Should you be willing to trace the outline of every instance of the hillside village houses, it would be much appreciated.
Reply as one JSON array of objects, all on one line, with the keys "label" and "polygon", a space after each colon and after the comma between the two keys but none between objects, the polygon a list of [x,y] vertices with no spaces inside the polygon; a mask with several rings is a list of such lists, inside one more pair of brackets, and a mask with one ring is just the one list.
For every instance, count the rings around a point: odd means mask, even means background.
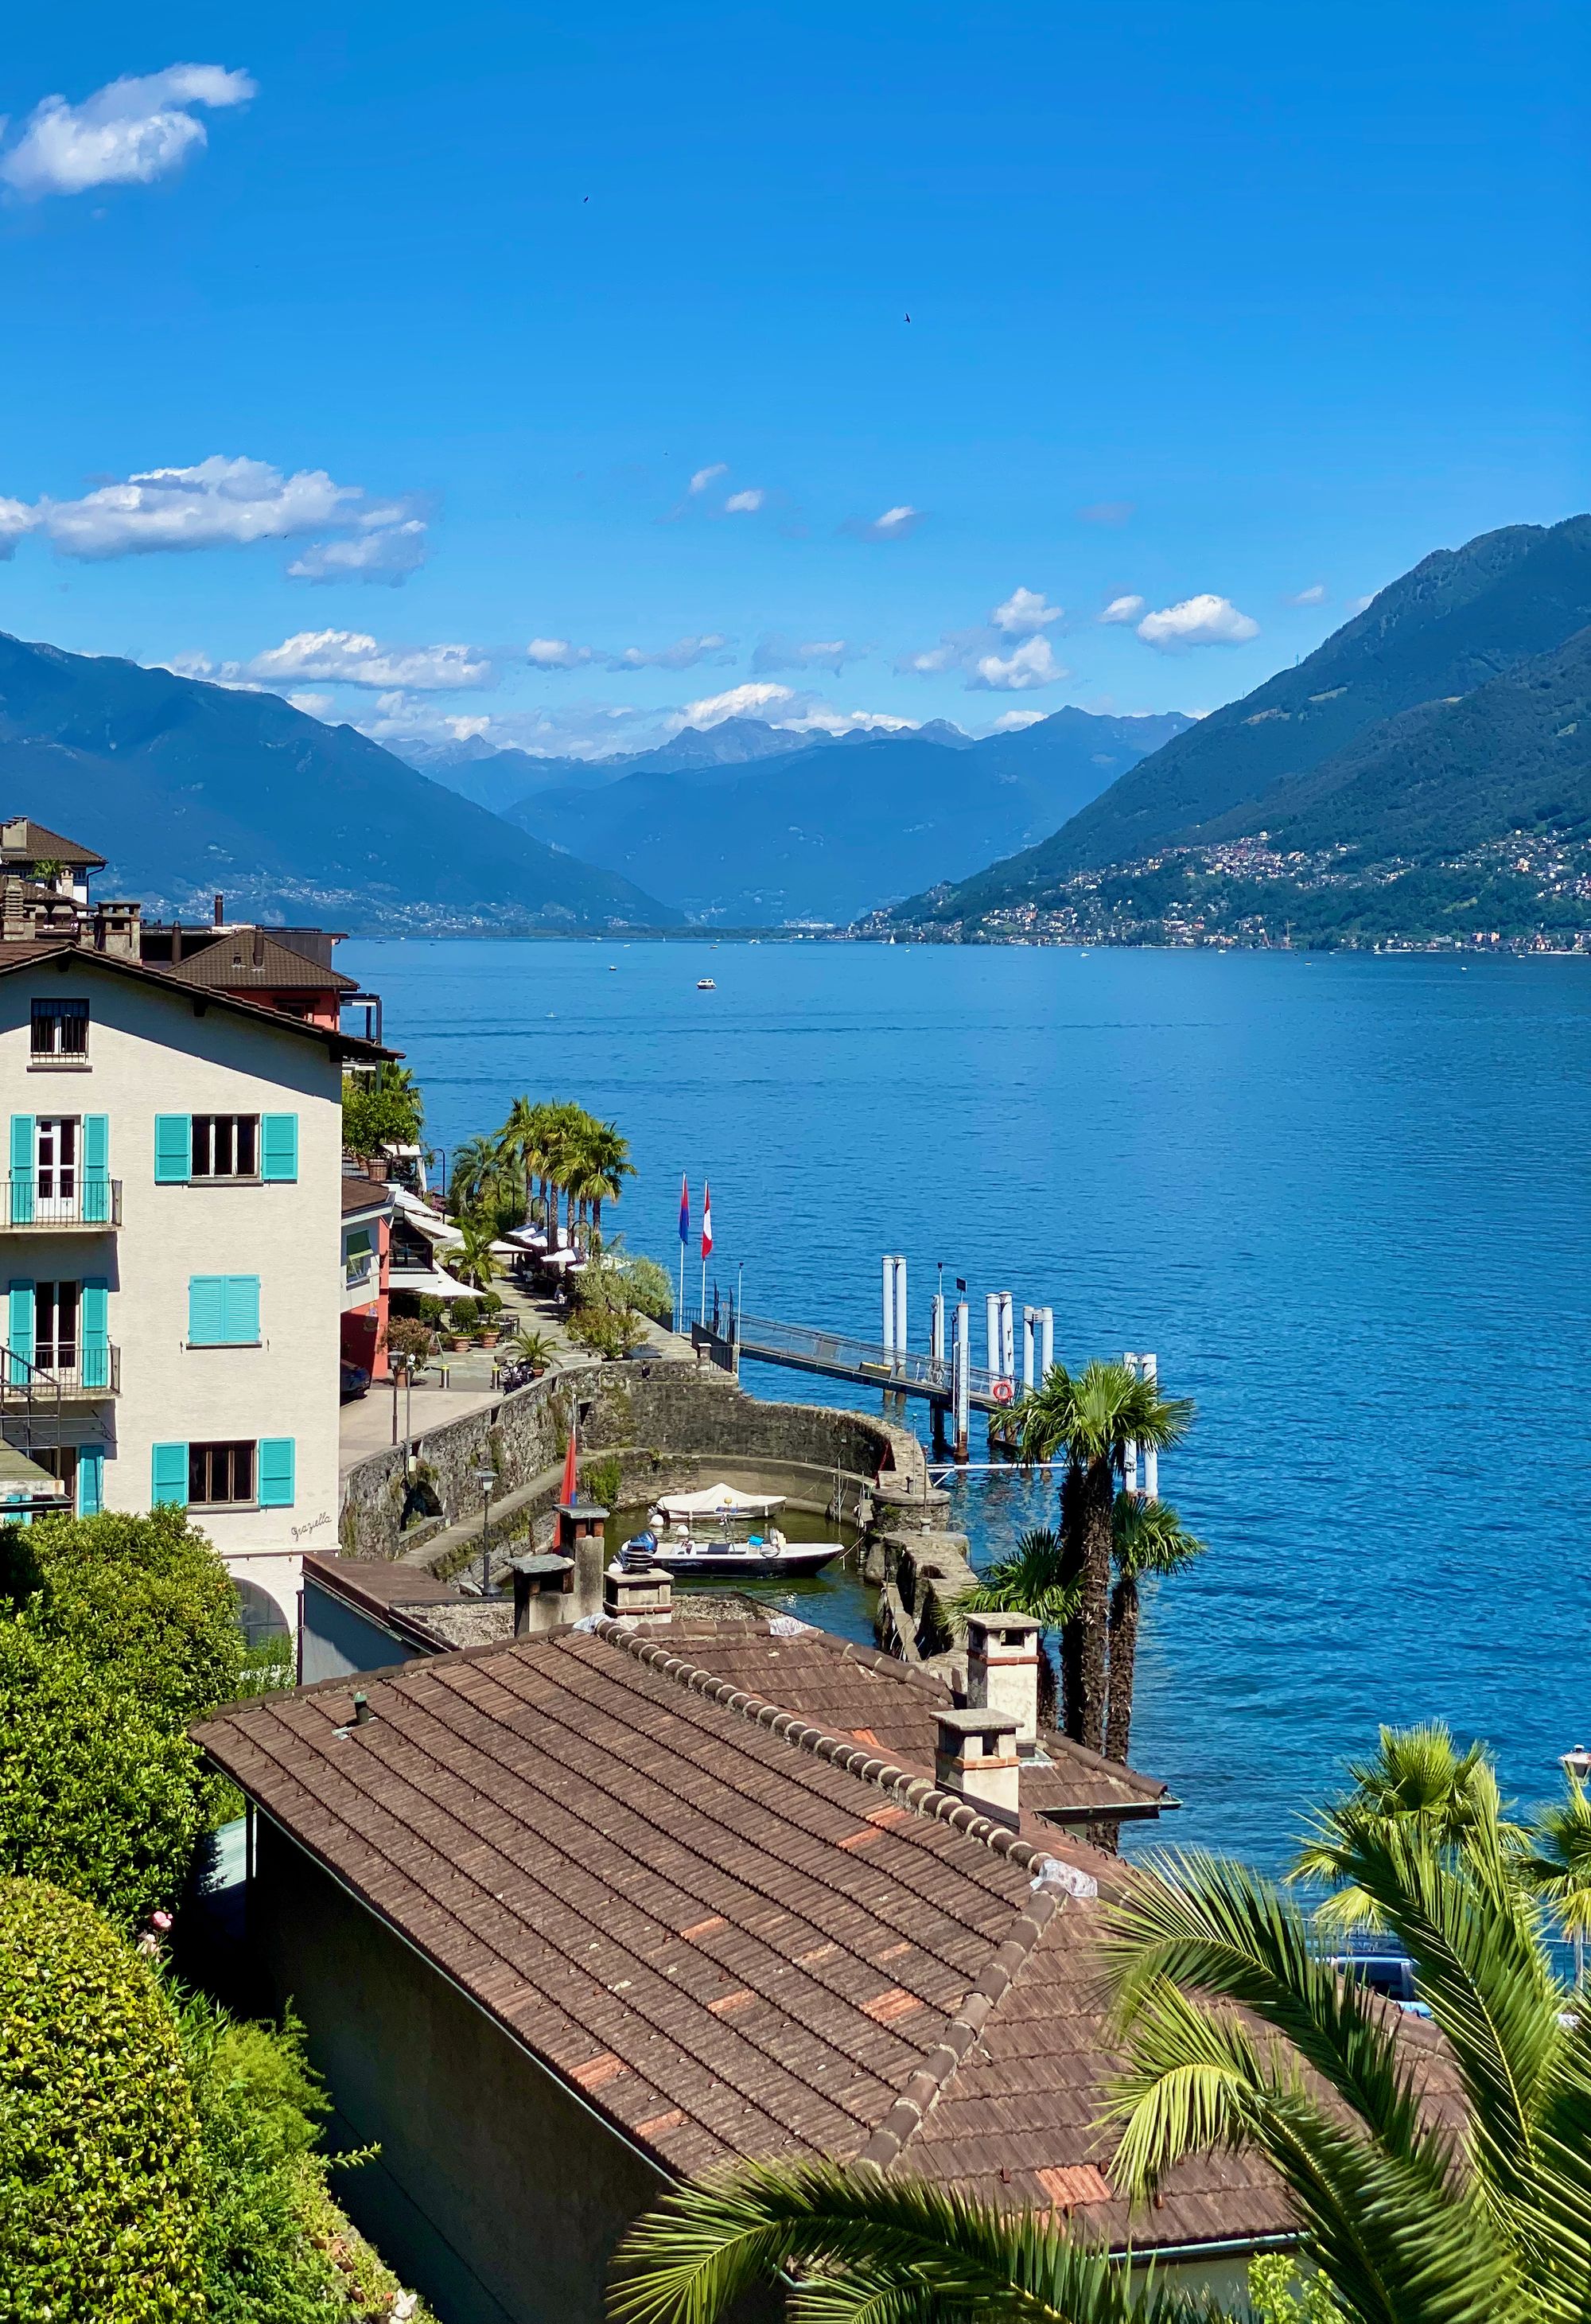
[{"label": "hillside village houses", "polygon": [[229,926],[219,897],[209,925],[149,924],[136,902],[88,899],[102,857],[23,816],[0,822],[0,1077],[9,1121],[0,1228],[0,1318],[5,1326],[0,1499],[10,1505],[135,1511],[169,1501],[190,1507],[226,1562],[253,1634],[295,1628],[302,1550],[336,1539],[340,1358],[377,1373],[383,1360],[388,1189],[343,1174],[342,1075],[390,1056],[379,1041],[340,1029],[350,1000],[380,1007],[330,965],[334,936],[323,931]]}]

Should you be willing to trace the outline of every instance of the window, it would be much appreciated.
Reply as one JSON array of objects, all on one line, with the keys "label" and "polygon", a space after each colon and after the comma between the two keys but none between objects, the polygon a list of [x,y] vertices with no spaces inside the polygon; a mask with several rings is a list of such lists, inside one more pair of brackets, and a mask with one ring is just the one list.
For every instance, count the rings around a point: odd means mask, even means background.
[{"label": "window", "polygon": [[71,1497],[74,1508],[83,1515],[78,1505],[78,1489],[79,1452],[77,1446],[41,1446],[31,1448],[27,1455],[36,1465],[64,1484]]},{"label": "window", "polygon": [[238,1617],[247,1649],[256,1650],[274,1640],[291,1638],[290,1627],[282,1612],[267,1592],[259,1585],[237,1579],[233,1585],[238,1600]]},{"label": "window", "polygon": [[255,1276],[193,1276],[189,1281],[189,1344],[193,1347],[258,1344],[261,1341],[259,1278]]},{"label": "window", "polygon": [[75,1373],[78,1363],[81,1286],[78,1281],[39,1281],[34,1285],[34,1364],[44,1373]]},{"label": "window", "polygon": [[345,1250],[345,1284],[349,1288],[369,1282],[375,1266],[375,1251],[372,1233],[367,1230],[357,1230],[350,1235]]},{"label": "window", "polygon": [[38,1117],[36,1122],[37,1195],[41,1203],[69,1203],[76,1194],[79,1121],[75,1118]]},{"label": "window", "polygon": [[255,1443],[250,1441],[192,1443],[188,1446],[188,1498],[190,1504],[219,1506],[255,1501]]},{"label": "window", "polygon": [[88,1006],[87,1000],[34,1001],[32,1004],[32,1056],[36,1060],[86,1061],[87,1049]]},{"label": "window", "polygon": [[191,1176],[196,1180],[253,1178],[259,1175],[259,1117],[254,1115],[215,1114],[191,1117]]}]

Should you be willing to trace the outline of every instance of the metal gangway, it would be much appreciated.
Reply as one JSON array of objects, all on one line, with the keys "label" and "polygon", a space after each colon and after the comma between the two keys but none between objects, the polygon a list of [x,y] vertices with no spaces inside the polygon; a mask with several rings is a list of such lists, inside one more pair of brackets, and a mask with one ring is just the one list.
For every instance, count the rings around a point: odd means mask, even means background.
[{"label": "metal gangway", "polygon": [[[738,1317],[740,1356],[949,1406],[953,1397],[953,1360],[873,1342],[815,1327],[743,1313]],[[988,1368],[968,1365],[968,1400],[972,1408],[994,1413],[1013,1401],[1011,1383]],[[731,1312],[730,1339],[736,1340]]]}]

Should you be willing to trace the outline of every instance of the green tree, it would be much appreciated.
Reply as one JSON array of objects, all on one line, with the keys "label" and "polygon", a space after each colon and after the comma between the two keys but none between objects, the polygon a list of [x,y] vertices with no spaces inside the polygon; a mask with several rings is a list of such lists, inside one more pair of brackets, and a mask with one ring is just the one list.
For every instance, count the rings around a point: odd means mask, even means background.
[{"label": "green tree", "polygon": [[1054,1724],[1056,1700],[1055,1673],[1049,1651],[1049,1633],[1074,1618],[1081,1596],[1081,1582],[1066,1572],[1061,1536],[1051,1527],[1032,1528],[1020,1536],[1014,1555],[990,1564],[979,1583],[964,1591],[955,1599],[952,1612],[959,1619],[968,1614],[1017,1613],[1044,1624],[1040,1645],[1040,1719],[1046,1726]]},{"label": "green tree", "polygon": [[1540,1810],[1523,1836],[1521,1849],[1520,1876],[1547,1906],[1574,1945],[1577,1988],[1583,1983],[1586,1941],[1591,1933],[1591,1801],[1583,1779],[1566,1770],[1566,1797]]},{"label": "green tree", "polygon": [[1016,1408],[1019,1450],[1024,1459],[1049,1461],[1063,1454],[1067,1467],[1062,1492],[1062,1576],[1068,1586],[1078,1585],[1078,1609],[1062,1628],[1062,1717],[1068,1736],[1102,1753],[1107,1713],[1108,1633],[1115,1498],[1124,1476],[1127,1448],[1131,1443],[1163,1451],[1182,1440],[1194,1415],[1191,1400],[1166,1397],[1123,1364],[1095,1360],[1075,1374],[1057,1363]]},{"label": "green tree", "polygon": [[444,1246],[439,1255],[447,1271],[454,1278],[475,1290],[486,1290],[496,1279],[497,1267],[492,1246],[494,1237],[492,1226],[472,1218],[461,1222],[462,1241]]},{"label": "green tree", "polygon": [[1375,1920],[1375,1902],[1356,1885],[1352,1871],[1366,1833],[1395,1831],[1420,1832],[1448,1860],[1479,1827],[1496,1828],[1511,1854],[1516,1853],[1524,1834],[1502,1811],[1492,1756],[1480,1742],[1460,1753],[1445,1724],[1438,1722],[1402,1729],[1382,1727],[1374,1756],[1347,1765],[1349,1787],[1315,1813],[1289,1878],[1320,1885],[1328,1891],[1316,1914],[1325,1927],[1347,1930]]},{"label": "green tree", "polygon": [[162,1506],[143,1516],[110,1512],[88,1518],[51,1517],[0,1532],[0,1594],[40,1637],[60,1641],[134,1691],[144,1713],[174,1733],[242,1691],[244,1645],[235,1591],[218,1554],[181,1508]]},{"label": "green tree", "polygon": [[630,1158],[630,1144],[612,1123],[588,1118],[579,1145],[579,1178],[576,1192],[589,1203],[593,1231],[600,1236],[602,1200],[619,1201],[625,1177],[635,1175],[635,1167]]},{"label": "green tree", "polygon": [[383,1065],[372,1075],[347,1075],[342,1086],[343,1144],[346,1152],[363,1161],[378,1158],[388,1145],[417,1144],[423,1121],[423,1109],[418,1093],[409,1075],[398,1067]]},{"label": "green tree", "polygon": [[1115,1577],[1110,1601],[1108,1638],[1108,1704],[1105,1751],[1107,1758],[1127,1765],[1130,1751],[1141,1582],[1149,1577],[1166,1578],[1183,1571],[1205,1552],[1206,1545],[1183,1528],[1177,1510],[1167,1503],[1123,1490],[1116,1496],[1111,1524]]},{"label": "green tree", "polygon": [[200,1764],[194,1746],[147,1708],[127,1681],[64,1642],[40,1637],[24,1621],[0,1621],[0,1875],[47,1880],[94,1904],[124,1928],[136,1926],[156,1909],[176,1904],[202,1823]]},{"label": "green tree", "polygon": [[1322,1958],[1311,1921],[1288,1895],[1240,1865],[1198,1856],[1149,1859],[1112,1911],[1111,1965],[1118,2029],[1128,2052],[1111,2108],[1120,2136],[1110,2169],[1114,2183],[1134,2198],[1151,2198],[1167,2171],[1188,2154],[1246,2149],[1266,2158],[1285,2186],[1327,2285],[1351,2324],[1577,2324],[1586,2316],[1591,2273],[1591,2026],[1563,2006],[1536,1903],[1525,1894],[1493,1787],[1475,1786],[1461,1835],[1447,1845],[1432,1819],[1418,1814],[1348,1819],[1340,1829],[1338,1877],[1363,1894],[1376,1920],[1407,1952],[1461,2096],[1456,2120],[1421,2101],[1426,2061],[1400,2038],[1397,2014]]},{"label": "green tree", "polygon": [[207,2312],[202,2279],[203,2174],[198,2125],[171,2014],[151,1969],[87,1904],[35,1878],[1,1878],[0,1883],[0,2324],[196,2324]]}]

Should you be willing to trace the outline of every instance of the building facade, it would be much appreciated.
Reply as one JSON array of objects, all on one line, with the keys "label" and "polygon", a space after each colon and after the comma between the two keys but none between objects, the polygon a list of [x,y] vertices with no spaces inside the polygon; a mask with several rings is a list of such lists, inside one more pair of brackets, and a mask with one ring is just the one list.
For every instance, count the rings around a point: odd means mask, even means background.
[{"label": "building facade", "polygon": [[0,1407],[7,1440],[63,1480],[79,1514],[182,1504],[225,1557],[252,1631],[293,1628],[302,1548],[336,1540],[340,1350],[346,1292],[342,1230],[341,1084],[345,1058],[383,1054],[324,1024],[178,982],[167,972],[94,945],[79,933],[0,945],[0,1108],[8,1119],[7,1169],[0,1211],[0,1305],[6,1346]]}]

